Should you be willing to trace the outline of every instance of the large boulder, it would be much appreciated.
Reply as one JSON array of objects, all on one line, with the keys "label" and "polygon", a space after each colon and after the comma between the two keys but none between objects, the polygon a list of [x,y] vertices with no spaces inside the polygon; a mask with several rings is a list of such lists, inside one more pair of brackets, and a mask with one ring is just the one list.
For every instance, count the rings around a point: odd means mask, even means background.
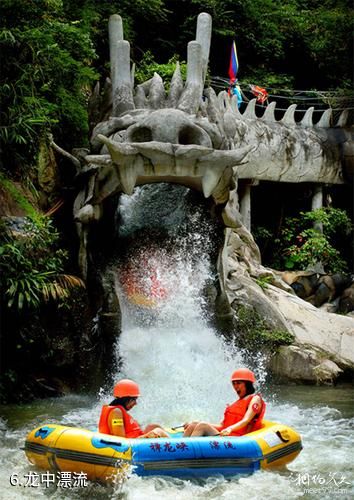
[{"label": "large boulder", "polygon": [[271,365],[272,370],[278,375],[294,381],[305,381],[315,383],[334,382],[343,371],[354,371],[354,318],[326,312],[295,296],[270,285],[265,290],[265,294],[276,308],[286,319],[288,331],[295,336],[295,345],[284,347],[274,356]]},{"label": "large boulder", "polygon": [[284,381],[298,382],[301,383],[333,384],[343,371],[336,363],[326,358],[326,353],[320,349],[310,346],[290,345],[292,346],[281,346],[276,354],[271,360],[270,367],[274,376]]}]

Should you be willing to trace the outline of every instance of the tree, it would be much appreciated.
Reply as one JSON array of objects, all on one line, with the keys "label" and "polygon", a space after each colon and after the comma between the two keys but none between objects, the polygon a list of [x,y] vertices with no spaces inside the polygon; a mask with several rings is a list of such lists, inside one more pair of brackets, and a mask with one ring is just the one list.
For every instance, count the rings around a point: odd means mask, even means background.
[{"label": "tree", "polygon": [[97,77],[90,65],[96,56],[86,31],[78,23],[69,21],[63,17],[63,4],[58,0],[23,2],[15,0],[3,0],[1,7],[2,28],[0,33],[1,65],[2,69],[0,84],[1,115],[0,144],[2,152],[2,167],[8,171],[23,172],[32,162],[37,152],[40,139],[44,133],[51,131],[58,142],[69,148],[87,142],[87,99],[90,86]]},{"label": "tree", "polygon": [[[320,262],[327,273],[347,272],[349,267],[340,249],[345,247],[349,242],[352,231],[352,223],[344,210],[331,207],[327,207],[308,212],[300,212],[299,217],[287,217],[278,238],[274,238],[271,232],[261,227],[256,228],[254,232],[256,240],[261,246],[273,241],[272,261],[266,264],[277,269],[305,270]],[[314,223],[322,223],[323,233],[314,228]]]}]

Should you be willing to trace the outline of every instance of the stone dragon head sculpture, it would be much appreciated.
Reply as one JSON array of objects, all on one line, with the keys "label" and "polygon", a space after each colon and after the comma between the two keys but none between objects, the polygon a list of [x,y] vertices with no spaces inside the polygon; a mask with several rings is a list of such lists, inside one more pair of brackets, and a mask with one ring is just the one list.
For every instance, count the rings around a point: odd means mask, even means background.
[{"label": "stone dragon head sculpture", "polygon": [[238,208],[237,179],[266,180],[285,182],[343,183],[343,169],[352,166],[352,142],[349,130],[344,128],[346,118],[345,111],[340,117],[335,127],[331,126],[331,110],[325,111],[317,123],[313,123],[313,108],[309,108],[300,123],[295,121],[296,105],[291,105],[280,120],[275,119],[275,101],[266,107],[262,117],[256,117],[256,100],[250,101],[242,114],[238,109],[236,96],[230,98],[225,90],[217,96],[212,88],[205,88],[211,38],[212,22],[210,14],[200,13],[197,23],[196,39],[188,44],[186,81],[183,82],[178,62],[167,94],[161,77],[156,73],[151,79],[135,87],[130,61],[130,46],[123,36],[122,19],[117,15],[111,16],[109,23],[111,74],[111,115],[96,125],[91,136],[91,152],[85,156],[79,176],[82,188],[76,199],[74,213],[80,236],[80,264],[84,277],[87,271],[86,244],[90,224],[104,216],[104,201],[120,191],[130,195],[137,185],[155,182],[168,182],[179,183],[198,190],[222,207],[223,222],[226,228],[225,249],[231,239],[233,248],[238,245],[237,238],[247,242],[247,249],[242,253],[245,262],[260,261],[259,251],[248,231],[243,227]]}]

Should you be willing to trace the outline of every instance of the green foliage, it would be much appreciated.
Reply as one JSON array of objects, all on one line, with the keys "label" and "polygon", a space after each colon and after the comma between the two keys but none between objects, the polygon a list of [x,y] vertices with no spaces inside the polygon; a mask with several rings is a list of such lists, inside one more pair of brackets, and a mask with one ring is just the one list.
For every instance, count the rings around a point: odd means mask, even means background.
[{"label": "green foliage", "polygon": [[263,246],[264,243],[272,239],[273,235],[271,231],[265,227],[261,226],[258,226],[253,229],[252,228],[252,233],[255,239],[259,245]]},{"label": "green foliage", "polygon": [[[174,55],[166,64],[160,64],[155,61],[154,57],[150,51],[147,51],[138,65],[135,74],[136,83],[140,84],[153,77],[154,73],[158,73],[164,82],[166,91],[168,91],[170,82],[174,72],[176,68],[176,64],[178,60],[178,56]],[[186,63],[182,61],[180,64],[181,74],[184,81],[186,77]]]},{"label": "green foliage", "polygon": [[1,187],[10,194],[11,197],[18,205],[30,218],[36,221],[38,220],[38,213],[31,204],[20,191],[16,189],[15,185],[0,172],[0,187]]},{"label": "green foliage", "polygon": [[240,342],[242,347],[253,351],[259,350],[261,348],[266,348],[267,350],[274,351],[281,345],[291,345],[294,341],[294,336],[285,330],[281,330],[271,329],[266,322],[255,310],[242,306],[238,306],[237,313],[236,324],[238,332],[240,332]]},{"label": "green foliage", "polygon": [[[327,273],[346,272],[348,265],[337,248],[343,245],[341,238],[348,239],[352,232],[352,223],[344,210],[327,207],[308,212],[300,212],[299,217],[287,218],[280,232],[279,238],[274,239],[274,245],[273,260],[269,265],[277,269],[304,270],[320,262]],[[254,232],[256,240],[262,246],[268,242],[272,242],[273,236],[266,228],[259,228]],[[313,226],[321,224],[323,229],[323,233]]]},{"label": "green foliage", "polygon": [[60,143],[69,148],[85,142],[88,129],[87,118],[87,90],[96,77],[95,72],[89,66],[96,56],[86,32],[75,23],[67,22],[60,17],[62,13],[62,1],[19,2],[9,0],[2,3],[2,29],[0,33],[0,46],[2,71],[0,81],[1,120],[0,139],[6,168],[24,168],[23,163],[29,163],[35,157],[40,139],[44,131],[51,131]]},{"label": "green foliage", "polygon": [[[236,40],[240,66],[239,71],[240,80],[272,87],[284,84],[277,80],[277,75],[282,73],[287,81],[291,81],[291,88],[307,89],[312,88],[331,88],[335,89],[339,86],[352,89],[353,76],[352,71],[352,29],[353,12],[351,2],[330,0],[325,2],[297,0],[214,0],[193,0],[190,8],[183,2],[189,18],[193,18],[198,12],[207,11],[213,16],[214,44],[216,37],[220,42],[220,46],[224,49],[226,41],[229,47],[232,39]],[[227,72],[228,59],[223,66]],[[216,54],[220,61],[225,56]],[[275,86],[270,82],[275,79]]]},{"label": "green foliage", "polygon": [[349,236],[353,228],[350,219],[344,210],[336,208],[331,207],[327,207],[300,214],[304,219],[305,221],[317,223],[321,223],[323,226],[323,230],[326,235],[330,237],[334,236],[339,232]]},{"label": "green foliage", "polygon": [[[349,63],[352,46],[352,35],[348,25],[352,24],[353,18],[352,5],[344,1],[340,2],[331,1],[327,2],[315,2],[312,8],[305,2],[300,1],[299,3],[302,7],[297,16],[295,28],[299,30],[304,47],[313,63],[318,69],[321,74],[325,74],[330,86],[336,83],[338,74],[342,74],[342,82],[346,81],[347,88],[352,88],[350,82],[352,79],[352,70]],[[327,70],[331,67],[331,73]]]},{"label": "green foliage", "polygon": [[7,218],[0,223],[0,271],[1,281],[0,292],[7,306],[18,310],[38,308],[42,303],[51,300],[62,303],[68,298],[71,288],[84,286],[80,279],[70,275],[64,274],[64,268],[67,257],[67,252],[59,248],[59,234],[48,217],[39,214],[10,181],[0,174],[0,186],[4,187],[28,216],[11,223]]},{"label": "green foliage", "polygon": [[257,283],[263,290],[266,289],[268,284],[271,284],[272,280],[272,277],[270,276],[261,276],[255,280]]},{"label": "green foliage", "polygon": [[290,89],[294,87],[294,77],[281,73],[270,73],[264,74],[264,69],[260,68],[251,68],[249,76],[242,78],[242,85],[253,84],[256,82],[261,82],[264,87],[272,88],[272,94],[278,94],[282,92],[282,89]]},{"label": "green foliage", "polygon": [[301,232],[297,237],[298,242],[295,244],[287,248],[285,252],[285,269],[306,269],[314,265],[320,261],[328,272],[338,272],[345,271],[346,266],[344,261],[340,257],[339,251],[332,247],[326,237],[314,229],[308,229]]}]

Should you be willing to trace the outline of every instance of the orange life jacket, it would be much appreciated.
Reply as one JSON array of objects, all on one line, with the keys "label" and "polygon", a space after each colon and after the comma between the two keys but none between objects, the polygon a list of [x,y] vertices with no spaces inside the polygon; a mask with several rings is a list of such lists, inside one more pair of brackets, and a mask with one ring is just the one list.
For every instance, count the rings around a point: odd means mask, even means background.
[{"label": "orange life jacket", "polygon": [[136,438],[142,435],[143,432],[138,423],[131,417],[123,406],[117,405],[118,406],[103,405],[101,412],[98,428],[99,432],[106,434],[112,434],[112,431],[110,427],[109,422],[110,415],[112,411],[118,408],[122,411],[125,434],[127,438]]},{"label": "orange life jacket", "polygon": [[[256,394],[255,394],[252,394],[244,398],[238,400],[232,404],[227,406],[224,413],[224,419],[221,425],[221,430],[233,425],[241,421],[247,411],[249,404],[252,399]],[[261,406],[259,412],[255,416],[247,425],[241,428],[236,430],[231,433],[232,436],[241,436],[254,431],[260,429],[262,425],[262,420],[266,409],[266,405],[259,393],[258,395],[261,399]]]}]

